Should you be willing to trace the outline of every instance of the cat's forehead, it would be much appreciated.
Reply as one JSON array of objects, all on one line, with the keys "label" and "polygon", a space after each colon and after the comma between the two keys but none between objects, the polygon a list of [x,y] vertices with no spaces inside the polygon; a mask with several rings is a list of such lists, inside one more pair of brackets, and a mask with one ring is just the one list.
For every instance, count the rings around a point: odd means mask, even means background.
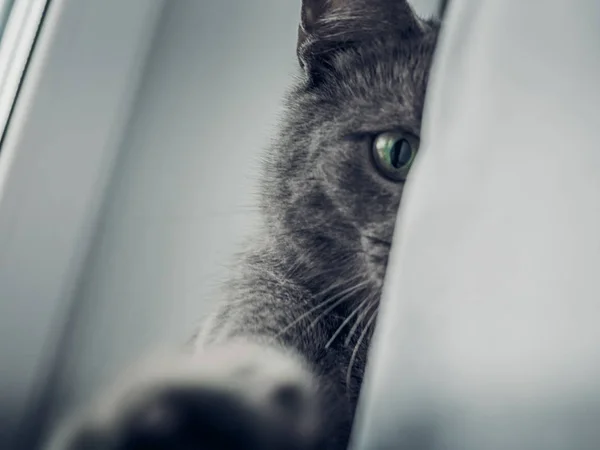
[{"label": "cat's forehead", "polygon": [[331,105],[329,118],[336,126],[336,132],[344,134],[355,132],[369,132],[400,128],[418,134],[420,125],[429,70],[434,49],[434,39],[426,41],[416,41],[411,43],[377,42],[341,56],[336,62],[338,75],[329,92]]}]

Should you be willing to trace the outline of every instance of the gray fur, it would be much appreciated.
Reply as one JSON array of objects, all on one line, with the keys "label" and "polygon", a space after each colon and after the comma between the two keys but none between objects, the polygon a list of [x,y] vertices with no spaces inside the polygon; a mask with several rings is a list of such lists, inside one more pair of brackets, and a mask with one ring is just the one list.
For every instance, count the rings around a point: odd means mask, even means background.
[{"label": "gray fur", "polygon": [[[289,386],[289,377],[278,382],[260,374],[277,360],[290,362],[308,384],[291,384],[292,408],[318,418],[318,427],[278,442],[243,444],[246,449],[345,449],[365,368],[369,340],[372,333],[403,183],[387,180],[374,168],[371,158],[371,137],[376,133],[399,129],[419,136],[428,73],[439,27],[436,22],[417,19],[404,0],[304,0],[297,51],[302,72],[287,98],[287,112],[279,134],[264,160],[261,206],[263,222],[261,233],[250,243],[235,265],[235,273],[225,289],[225,300],[196,342],[194,359],[209,362],[208,354],[248,345],[248,354],[257,355],[247,371],[270,385],[274,394]],[[237,357],[223,364],[233,378],[223,377],[221,395],[242,401],[247,395],[231,393],[230,387],[241,367]],[[246,418],[254,429],[262,426],[255,415],[274,407],[267,399]],[[177,389],[177,383],[162,383],[153,393]],[[161,448],[184,449],[176,439]],[[206,445],[187,436],[186,444]],[[114,448],[131,450],[136,446],[123,444]],[[201,392],[207,387],[199,381],[196,389]],[[269,434],[280,426],[269,423]],[[311,407],[302,409],[303,401]],[[195,429],[203,428],[200,420]]]}]

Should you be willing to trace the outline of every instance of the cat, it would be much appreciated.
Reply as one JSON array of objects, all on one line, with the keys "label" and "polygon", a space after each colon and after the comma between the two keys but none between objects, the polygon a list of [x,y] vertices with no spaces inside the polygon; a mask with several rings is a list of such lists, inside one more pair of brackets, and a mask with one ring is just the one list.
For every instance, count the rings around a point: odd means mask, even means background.
[{"label": "cat", "polygon": [[104,395],[104,404],[77,417],[68,428],[59,450],[177,450],[200,449],[294,450],[343,449],[347,447],[367,359],[368,346],[374,328],[393,230],[406,176],[419,147],[419,133],[427,83],[440,23],[418,18],[405,0],[302,0],[297,48],[300,76],[287,98],[287,112],[278,136],[264,160],[261,207],[263,223],[260,233],[241,254],[234,274],[224,290],[224,300],[187,351],[147,365],[114,392]]}]

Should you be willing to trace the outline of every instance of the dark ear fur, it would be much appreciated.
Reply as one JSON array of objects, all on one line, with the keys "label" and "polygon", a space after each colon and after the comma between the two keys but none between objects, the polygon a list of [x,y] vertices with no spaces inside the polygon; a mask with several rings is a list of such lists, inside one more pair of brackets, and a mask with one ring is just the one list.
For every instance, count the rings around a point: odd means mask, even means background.
[{"label": "dark ear fur", "polygon": [[329,69],[331,57],[339,51],[350,48],[360,42],[386,36],[393,35],[401,39],[406,39],[422,33],[425,25],[414,13],[406,0],[302,0],[301,20],[298,33],[297,54],[301,65],[307,73],[310,79],[316,79]]}]

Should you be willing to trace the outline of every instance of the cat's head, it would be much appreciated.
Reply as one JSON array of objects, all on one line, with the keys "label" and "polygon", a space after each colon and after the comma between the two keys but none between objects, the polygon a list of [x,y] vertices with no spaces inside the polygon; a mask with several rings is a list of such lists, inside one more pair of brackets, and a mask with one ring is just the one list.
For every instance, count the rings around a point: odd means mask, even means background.
[{"label": "cat's head", "polygon": [[350,283],[362,281],[378,291],[383,279],[398,208],[407,172],[418,149],[421,119],[428,76],[438,30],[437,22],[419,19],[405,0],[303,0],[297,50],[302,77],[289,97],[287,117],[279,137],[268,158],[264,187],[263,203],[272,233],[299,263],[305,275],[327,285],[332,280]]}]

